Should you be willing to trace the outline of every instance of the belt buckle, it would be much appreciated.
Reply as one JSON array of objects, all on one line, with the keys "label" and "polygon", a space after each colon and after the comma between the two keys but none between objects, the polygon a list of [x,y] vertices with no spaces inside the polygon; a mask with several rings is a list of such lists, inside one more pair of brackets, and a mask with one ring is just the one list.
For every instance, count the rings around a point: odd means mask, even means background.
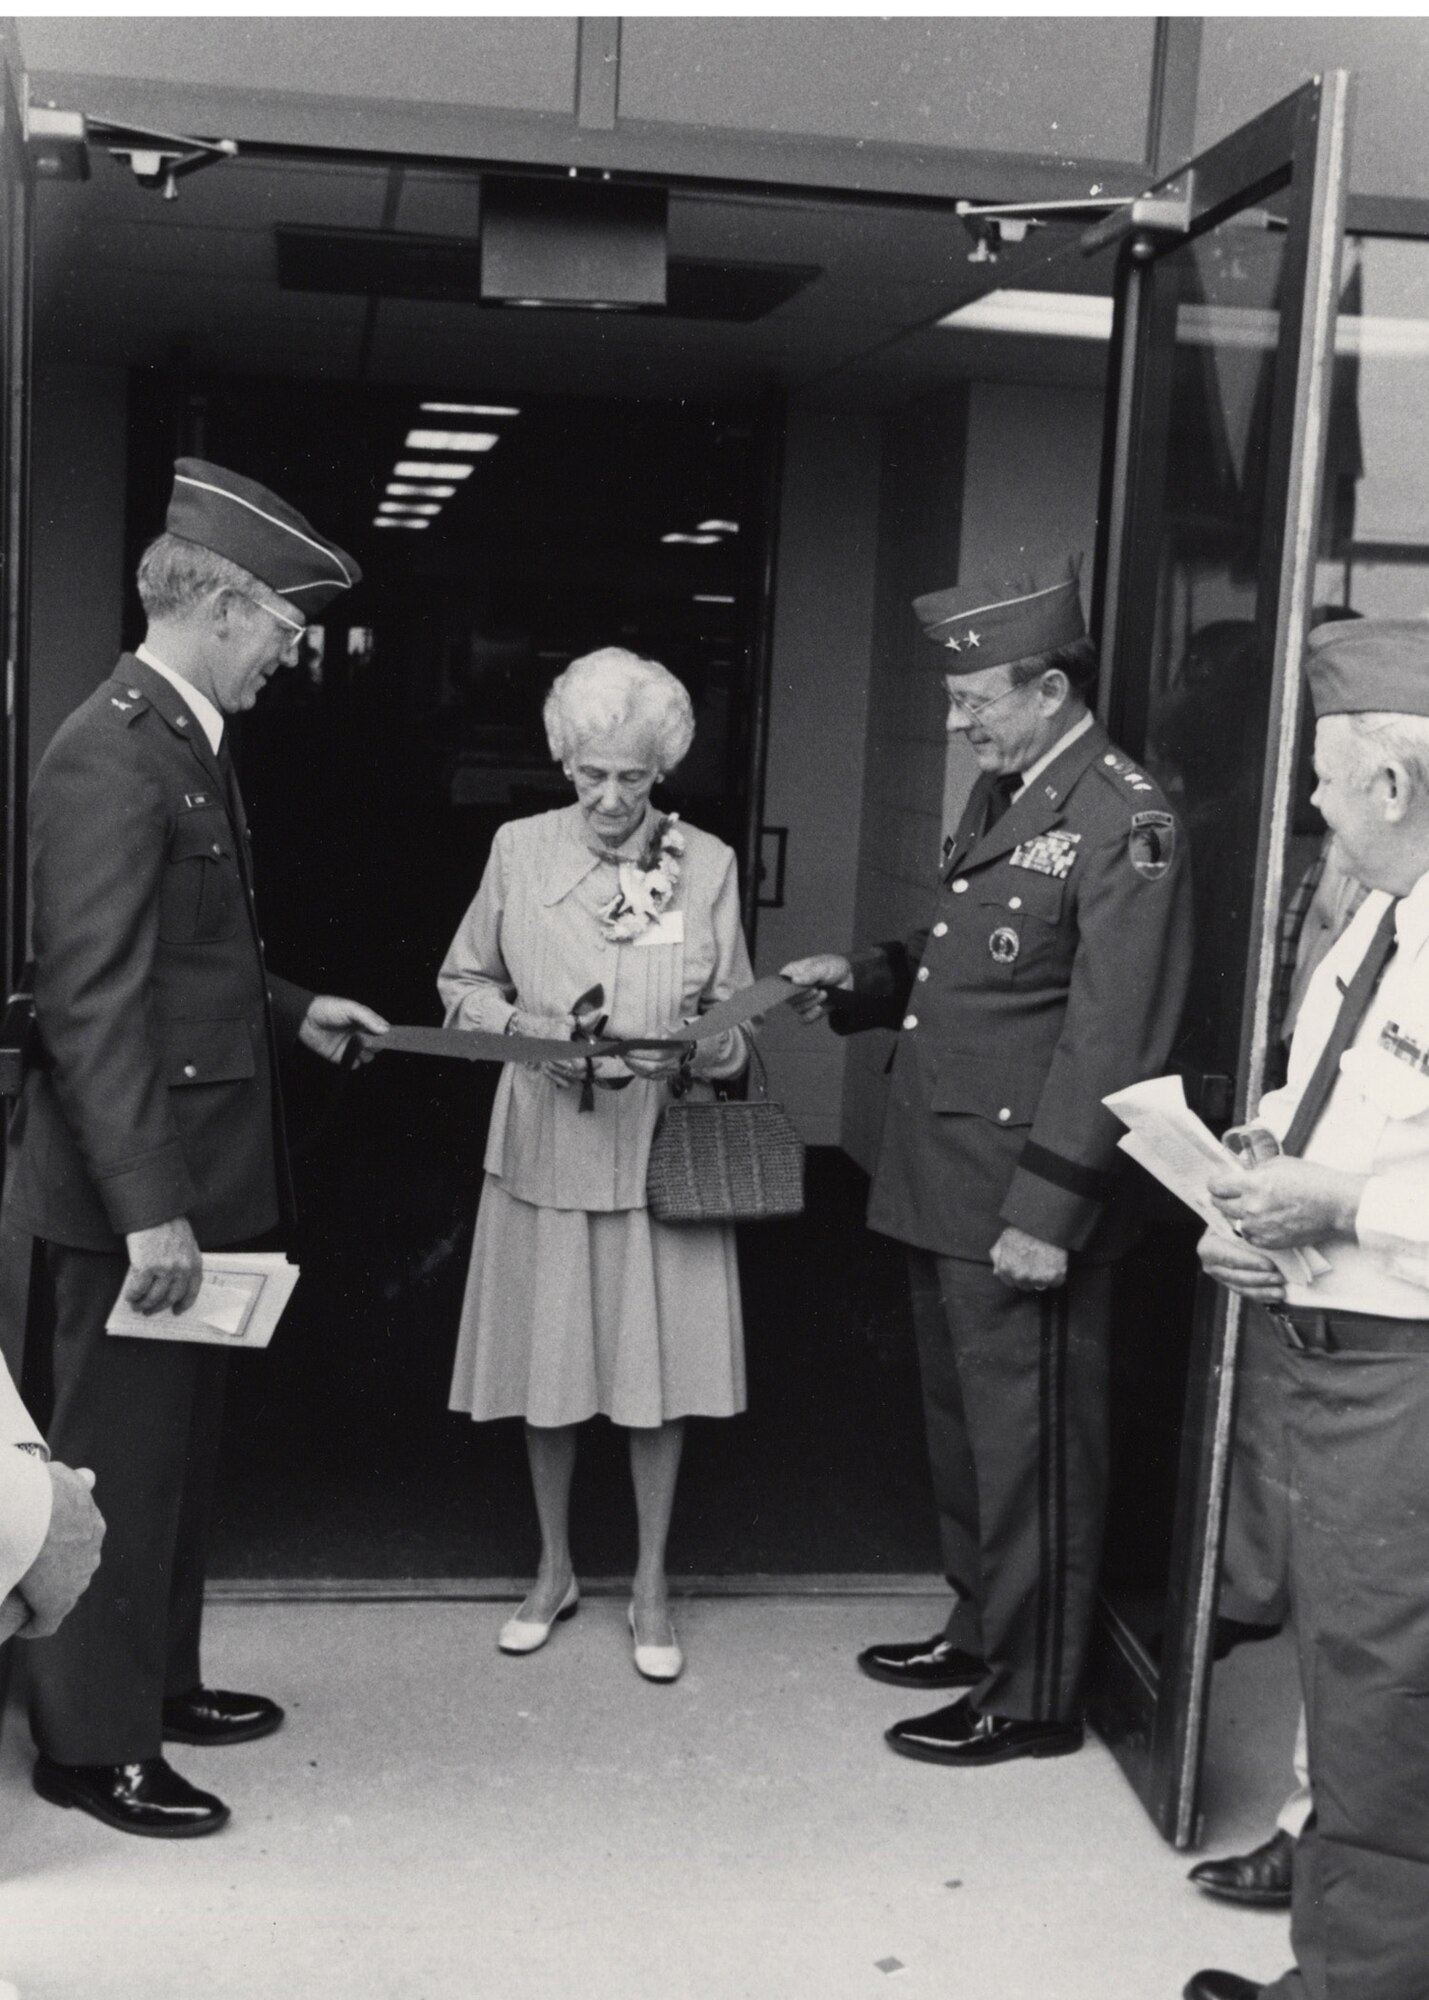
[{"label": "belt buckle", "polygon": [[1286,1344],[1296,1351],[1306,1351],[1306,1343],[1286,1308],[1273,1305],[1268,1305],[1263,1308]]}]

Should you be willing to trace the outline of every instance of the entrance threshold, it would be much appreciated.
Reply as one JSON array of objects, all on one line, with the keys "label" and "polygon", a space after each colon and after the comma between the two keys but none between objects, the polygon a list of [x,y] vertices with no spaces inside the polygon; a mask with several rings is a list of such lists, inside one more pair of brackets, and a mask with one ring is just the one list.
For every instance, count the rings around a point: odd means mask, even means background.
[{"label": "entrance threshold", "polygon": [[[209,1580],[205,1597],[213,1603],[337,1602],[507,1602],[524,1597],[530,1583],[529,1575],[521,1578],[427,1578],[393,1579],[236,1578]],[[808,1573],[671,1577],[670,1592],[676,1598],[772,1598],[946,1597],[946,1585],[940,1576],[914,1574]],[[597,1598],[628,1596],[629,1577],[581,1578],[582,1596]]]}]

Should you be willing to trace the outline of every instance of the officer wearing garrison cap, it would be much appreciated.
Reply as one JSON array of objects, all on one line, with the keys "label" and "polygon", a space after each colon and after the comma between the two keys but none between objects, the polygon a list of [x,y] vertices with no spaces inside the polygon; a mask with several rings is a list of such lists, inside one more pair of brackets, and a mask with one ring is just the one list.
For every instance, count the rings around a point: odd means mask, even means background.
[{"label": "officer wearing garrison cap", "polygon": [[262,485],[196,459],[179,459],[165,530],[145,551],[137,573],[147,638],[61,726],[40,764],[30,797],[37,1053],[15,1114],[8,1221],[33,1239],[27,1378],[47,1407],[49,1443],[59,1459],[93,1468],[108,1531],[102,1567],[82,1605],[57,1636],[36,1645],[30,1668],[37,1791],[126,1832],[167,1837],[210,1833],[229,1817],[221,1800],[190,1785],[164,1761],[164,1741],[222,1745],[269,1734],[283,1718],[271,1700],[202,1686],[199,1649],[206,1520],[218,1442],[224,1355],[187,1342],[106,1337],[104,1324],[121,1291],[147,1314],[182,1309],[197,1293],[202,1251],[250,1243],[293,1220],[277,1062],[294,1041],[337,1061],[353,1029],[383,1030],[382,1019],[358,1003],[308,992],[265,972],[253,898],[253,860],[226,725],[295,654],[304,625],[361,577],[356,563]]},{"label": "officer wearing garrison cap", "polygon": [[[1281,1345],[1285,1474],[1293,1500],[1289,1541],[1290,1590],[1306,1704],[1313,1813],[1295,1845],[1291,1971],[1268,1985],[1220,1969],[1198,1972],[1184,1989],[1187,2000],[1406,2000],[1429,1991],[1429,620],[1324,625],[1308,637],[1306,669],[1315,716],[1316,801],[1350,872],[1371,891],[1310,980],[1296,1023],[1286,1084],[1260,1102],[1255,1167],[1230,1171],[1211,1191],[1236,1236],[1205,1236],[1200,1259],[1211,1276],[1264,1307]],[[1313,1245],[1329,1265],[1310,1285],[1286,1284],[1266,1250]]]},{"label": "officer wearing garrison cap", "polygon": [[916,600],[930,665],[946,679],[949,733],[965,737],[981,770],[944,859],[929,923],[909,938],[786,965],[786,977],[824,989],[800,1011],[830,1011],[834,1027],[898,1026],[885,1127],[870,1200],[870,1226],[908,1244],[927,1433],[952,1608],[943,1632],[926,1641],[873,1645],[859,1657],[865,1673],[910,1692],[963,1689],[966,1697],[889,1730],[891,1747],[908,1756],[965,1767],[1070,1752],[1082,1743],[1081,1685],[1101,1551],[1107,1476],[1107,1381],[1111,1268],[1135,1233],[1104,1095],[1164,1068],[1187,991],[1191,900],[1183,841],[1158,786],[1113,745],[1087,706],[1097,666],[1074,572],[939,592]]}]

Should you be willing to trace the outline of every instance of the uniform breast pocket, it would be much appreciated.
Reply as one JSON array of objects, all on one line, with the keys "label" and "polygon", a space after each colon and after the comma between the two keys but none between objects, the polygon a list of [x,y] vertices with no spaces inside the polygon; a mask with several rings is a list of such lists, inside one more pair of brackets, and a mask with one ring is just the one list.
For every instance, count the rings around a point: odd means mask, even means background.
[{"label": "uniform breast pocket", "polygon": [[982,920],[985,925],[988,971],[993,979],[1013,983],[1057,955],[1057,940],[1065,894],[1062,882],[1028,871],[1011,871],[995,885],[987,884],[979,898]]},{"label": "uniform breast pocket", "polygon": [[239,919],[240,891],[233,834],[223,813],[202,812],[185,815],[174,828],[161,887],[159,933],[163,942],[176,945],[204,944],[223,941],[235,935]]}]

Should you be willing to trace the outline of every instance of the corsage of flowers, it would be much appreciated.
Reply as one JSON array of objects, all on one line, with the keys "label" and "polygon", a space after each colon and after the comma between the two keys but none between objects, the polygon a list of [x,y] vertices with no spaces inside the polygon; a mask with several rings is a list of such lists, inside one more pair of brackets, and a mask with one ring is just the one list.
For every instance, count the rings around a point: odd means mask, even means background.
[{"label": "corsage of flowers", "polygon": [[616,943],[630,942],[658,922],[672,904],[680,875],[680,859],[685,849],[684,837],[678,826],[678,814],[669,813],[656,820],[644,849],[637,859],[619,864],[617,892],[599,914],[603,936]]}]

